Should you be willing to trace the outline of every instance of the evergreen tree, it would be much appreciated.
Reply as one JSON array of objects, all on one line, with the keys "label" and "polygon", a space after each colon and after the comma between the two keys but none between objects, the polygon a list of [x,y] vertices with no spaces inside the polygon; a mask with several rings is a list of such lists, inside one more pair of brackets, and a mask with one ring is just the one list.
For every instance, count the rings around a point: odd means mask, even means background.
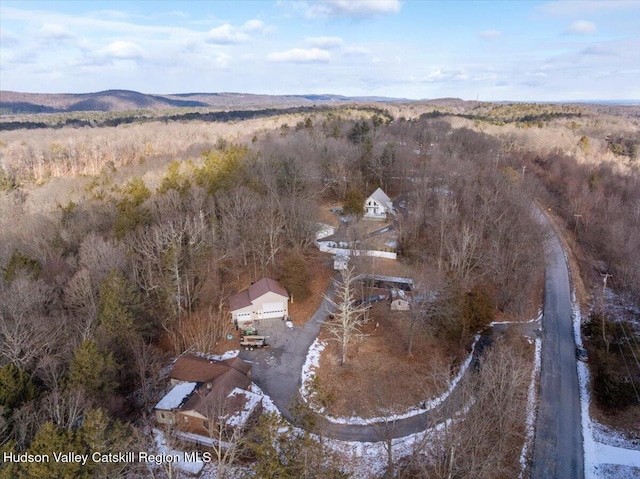
[{"label": "evergreen tree", "polygon": [[29,374],[12,363],[8,363],[0,368],[0,405],[4,410],[7,417],[11,414],[11,412],[22,404],[32,400],[36,395],[36,388],[31,379]]},{"label": "evergreen tree", "polygon": [[291,295],[291,300],[304,301],[312,294],[309,288],[310,277],[306,262],[303,256],[298,254],[292,254],[285,259],[282,265],[280,277],[279,281]]},{"label": "evergreen tree", "polygon": [[115,380],[117,366],[111,353],[107,353],[99,349],[98,345],[93,341],[89,340],[85,340],[75,352],[75,356],[70,366],[69,375],[69,380],[72,386],[80,386],[85,388],[89,392],[98,395],[112,392],[117,384]]},{"label": "evergreen tree", "polygon": [[102,282],[99,289],[100,295],[98,309],[98,318],[101,325],[111,334],[117,337],[122,337],[128,335],[133,331],[136,330],[135,317],[138,311],[140,302],[135,287],[126,278],[114,271],[112,271]]},{"label": "evergreen tree", "polygon": [[143,205],[144,201],[151,196],[151,192],[146,186],[143,180],[139,177],[135,177],[128,182],[122,190],[123,196],[116,204],[119,213],[114,223],[114,234],[116,238],[121,239],[128,233],[136,229],[141,226],[148,225],[151,220],[151,215],[148,209]]},{"label": "evergreen tree", "polygon": [[6,266],[2,270],[4,279],[7,283],[11,283],[16,277],[20,271],[24,271],[26,273],[34,280],[38,277],[42,268],[41,264],[36,260],[25,255],[16,250],[13,253]]},{"label": "evergreen tree", "polygon": [[352,214],[355,215],[362,215],[364,212],[364,206],[365,198],[363,194],[359,190],[351,188],[346,194],[343,205],[343,214],[348,215]]},{"label": "evergreen tree", "polygon": [[46,455],[50,457],[50,462],[25,462],[20,464],[18,477],[22,479],[58,479],[81,478],[88,477],[85,470],[83,472],[81,463],[75,462],[54,461],[53,453],[76,452],[80,452],[74,440],[73,433],[67,430],[59,429],[51,422],[46,422],[39,430],[27,451],[28,454],[39,455]]},{"label": "evergreen tree", "polygon": [[[90,409],[83,419],[81,427],[76,432],[76,441],[85,454],[91,454],[95,452],[102,454],[121,452],[129,450],[132,442],[132,429],[117,421],[111,422],[106,412],[102,409]],[[93,478],[97,477],[110,478],[119,476],[127,467],[127,463],[94,462],[90,460],[85,467],[88,475]]]}]

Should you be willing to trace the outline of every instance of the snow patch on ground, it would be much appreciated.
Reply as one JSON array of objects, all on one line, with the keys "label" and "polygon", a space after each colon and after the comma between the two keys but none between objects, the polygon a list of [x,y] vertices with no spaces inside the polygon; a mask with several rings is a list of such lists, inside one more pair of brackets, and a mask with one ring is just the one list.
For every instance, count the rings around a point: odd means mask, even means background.
[{"label": "snow patch on ground", "polygon": [[[629,441],[623,439],[620,435],[593,421],[589,414],[589,408],[591,401],[589,385],[590,375],[586,364],[577,361],[577,368],[580,391],[582,432],[583,434],[585,479],[623,479],[640,477],[640,449]],[[576,300],[575,289],[572,293],[572,307],[574,338],[577,346],[583,347],[580,330],[581,322],[581,310]]]},{"label": "snow patch on ground", "polygon": [[531,375],[531,379],[528,390],[527,403],[527,413],[525,439],[521,453],[520,459],[521,469],[520,478],[524,477],[526,469],[529,451],[533,444],[535,427],[535,422],[537,414],[536,406],[537,402],[537,380],[540,374],[541,362],[541,356],[542,342],[540,338],[535,338],[535,345],[534,364]]},{"label": "snow patch on ground", "polygon": [[323,414],[324,410],[318,407],[314,404],[312,391],[309,388],[315,374],[315,370],[319,365],[320,355],[326,346],[326,342],[316,339],[309,349],[306,360],[303,366],[301,375],[302,381],[302,386],[300,390],[301,396],[315,412],[322,414],[327,421],[338,424],[364,425],[386,421],[402,419],[419,415],[440,405],[450,394],[467,371],[472,360],[476,345],[481,335],[476,335],[471,352],[460,367],[457,375],[451,382],[448,389],[438,397],[426,400],[420,405],[410,409],[403,413],[390,415],[385,417],[363,418],[358,416],[344,417],[335,417]]},{"label": "snow patch on ground", "polygon": [[492,326],[506,324],[525,324],[534,323],[537,321],[541,321],[543,316],[543,312],[541,308],[538,311],[538,316],[535,318],[530,319],[526,321],[493,321],[488,325]]},{"label": "snow patch on ground", "polygon": [[196,475],[201,472],[205,465],[204,461],[198,461],[188,462],[184,460],[184,452],[182,451],[171,449],[167,444],[163,432],[154,428],[153,431],[154,437],[154,441],[156,445],[157,453],[180,458],[175,462],[171,463],[172,466],[177,468],[192,475]]},{"label": "snow patch on ground", "polygon": [[[381,442],[369,443],[341,441],[326,438],[322,441],[331,449],[339,453],[344,459],[345,464],[351,474],[350,477],[354,479],[368,479],[372,477],[382,477],[387,466],[387,442]],[[402,458],[412,455],[418,449],[417,445],[423,442],[427,436],[428,432],[415,433],[417,434],[391,440],[392,461],[396,464]]]},{"label": "snow patch on ground", "polygon": [[597,422],[592,422],[592,431],[594,435],[594,439],[598,442],[606,445],[620,447],[628,449],[636,449],[640,450],[640,439],[634,440],[630,440],[619,432]]},{"label": "snow patch on ground", "polygon": [[210,360],[223,361],[229,359],[234,358],[238,355],[239,351],[240,350],[229,350],[231,351],[227,351],[221,355],[202,355],[205,357]]}]

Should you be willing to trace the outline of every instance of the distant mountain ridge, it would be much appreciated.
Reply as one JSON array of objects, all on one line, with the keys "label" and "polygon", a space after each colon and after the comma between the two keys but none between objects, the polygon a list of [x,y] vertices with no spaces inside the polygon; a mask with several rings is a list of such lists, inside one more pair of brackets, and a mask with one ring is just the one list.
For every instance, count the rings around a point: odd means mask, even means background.
[{"label": "distant mountain ridge", "polygon": [[9,114],[60,113],[90,111],[111,112],[146,109],[157,110],[176,108],[195,108],[199,107],[232,108],[281,107],[308,106],[318,103],[338,103],[351,101],[366,102],[383,102],[404,101],[400,99],[381,97],[351,97],[327,94],[291,95],[269,95],[234,93],[188,93],[156,95],[127,90],[108,90],[92,93],[70,94],[25,93],[9,91],[0,91],[0,114]]}]

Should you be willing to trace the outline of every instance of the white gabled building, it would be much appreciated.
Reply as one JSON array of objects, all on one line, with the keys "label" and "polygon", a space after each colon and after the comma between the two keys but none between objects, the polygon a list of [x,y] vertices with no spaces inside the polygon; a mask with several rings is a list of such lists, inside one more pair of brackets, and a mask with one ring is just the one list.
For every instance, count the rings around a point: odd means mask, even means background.
[{"label": "white gabled building", "polygon": [[381,188],[377,188],[365,201],[365,209],[364,218],[377,219],[386,219],[388,214],[395,214],[392,201]]}]

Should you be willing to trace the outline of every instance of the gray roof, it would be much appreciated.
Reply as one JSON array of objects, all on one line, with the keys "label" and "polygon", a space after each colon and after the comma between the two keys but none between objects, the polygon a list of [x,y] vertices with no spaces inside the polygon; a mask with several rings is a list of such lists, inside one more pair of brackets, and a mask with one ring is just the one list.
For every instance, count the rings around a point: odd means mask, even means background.
[{"label": "gray roof", "polygon": [[393,204],[391,200],[383,190],[379,187],[369,196],[377,202],[382,205],[390,211],[393,211]]}]

